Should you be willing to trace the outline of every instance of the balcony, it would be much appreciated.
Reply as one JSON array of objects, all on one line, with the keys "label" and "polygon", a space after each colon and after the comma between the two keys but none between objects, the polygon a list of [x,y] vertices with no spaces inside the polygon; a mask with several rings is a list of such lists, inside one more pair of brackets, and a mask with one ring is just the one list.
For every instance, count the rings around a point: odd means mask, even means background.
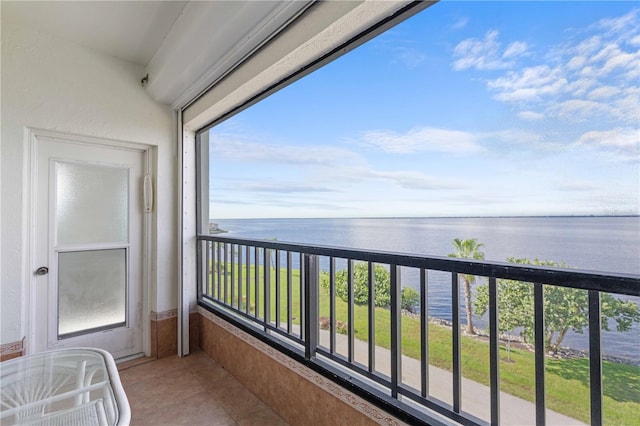
[{"label": "balcony", "polygon": [[[603,367],[607,371],[607,362],[602,359],[600,302],[603,294],[640,296],[639,277],[522,265],[293,244],[202,235],[198,237],[200,338],[202,348],[287,420],[287,409],[280,400],[292,397],[286,373],[279,371],[288,364],[301,376],[310,376],[327,389],[332,382],[345,387],[362,404],[387,412],[408,423],[517,424],[600,424],[611,422],[608,394],[611,389],[603,387]],[[547,377],[558,368],[557,361],[546,356],[543,302],[546,287],[569,287],[586,293],[588,301],[588,362],[584,362],[588,412],[570,415],[548,392]],[[531,356],[530,395],[517,394],[508,378],[513,367],[506,358],[505,343],[501,341],[498,308],[498,280],[515,280],[530,283],[534,307],[534,339],[530,346]],[[470,356],[476,356],[462,328],[459,278],[463,273],[485,278],[489,288],[488,335],[481,351],[488,373],[486,378],[467,377],[472,370]],[[450,365],[439,366],[432,344],[441,345],[443,337],[429,320],[428,288],[430,279],[435,276],[441,282],[444,275],[451,288],[452,323],[444,334]],[[410,319],[402,313],[401,276],[419,280],[419,312]],[[386,307],[375,306],[375,277],[380,266],[390,273],[389,303]],[[355,288],[354,274],[358,264],[366,264],[368,285],[364,306]],[[346,303],[338,298],[340,267],[347,278]],[[251,371],[253,365],[281,364],[273,374]],[[411,341],[409,328],[417,325],[417,341]],[[375,330],[388,330],[388,341],[383,341]],[[263,354],[256,356],[246,343]]]},{"label": "balcony", "polygon": [[[104,2],[90,7],[82,2],[2,2],[2,276],[0,361],[57,346],[57,253],[52,245],[56,229],[38,231],[36,224],[52,224],[53,195],[36,191],[52,187],[36,179],[49,175],[37,167],[43,155],[40,142],[143,151],[146,187],[130,193],[130,205],[145,209],[146,220],[131,220],[130,234],[139,229],[140,274],[130,274],[132,288],[142,293],[137,305],[139,347],[121,356],[146,355],[159,360],[123,365],[122,376],[133,408],[133,424],[392,424],[409,423],[518,424],[617,423],[613,415],[626,410],[638,412],[640,388],[637,371],[612,378],[600,335],[600,302],[606,294],[623,297],[640,295],[640,277],[495,263],[195,235],[198,215],[209,220],[209,188],[202,186],[211,169],[200,161],[215,154],[205,142],[210,128],[430,6],[434,2],[254,2],[179,2]],[[544,288],[576,288],[588,301],[589,357],[578,359],[569,370],[544,353]],[[532,361],[525,375],[532,384],[516,396],[506,374],[519,364],[505,361],[505,344],[500,338],[499,284],[503,279],[530,283],[536,333],[531,348],[516,348]],[[473,274],[488,284],[489,294],[486,341],[464,335],[459,274]],[[388,303],[375,307],[375,286],[365,286],[370,293],[358,296],[353,278],[360,264],[373,273],[378,265],[389,274]],[[431,306],[428,289],[436,285],[450,289],[451,323],[443,327],[428,322]],[[568,420],[550,388],[559,371],[573,378],[565,392],[581,401]],[[420,295],[419,314],[403,315],[402,287],[410,276]],[[483,377],[469,377],[469,360],[475,356],[470,342],[479,343]],[[338,274],[347,276],[346,302],[339,299]],[[634,183],[619,188],[632,205]],[[108,160],[95,152],[86,160],[89,165]],[[376,175],[401,179],[407,175],[384,172]],[[586,185],[566,185],[583,195]],[[52,268],[48,276],[35,272],[46,266]],[[618,401],[611,397],[611,386],[620,391]],[[623,138],[604,146],[626,146]],[[407,342],[409,324],[417,339]],[[613,213],[627,210],[607,202]],[[537,119],[531,111],[521,111],[527,117]],[[617,411],[612,403],[627,405]],[[480,41],[485,32],[472,35]],[[90,229],[104,229],[102,222]]]}]

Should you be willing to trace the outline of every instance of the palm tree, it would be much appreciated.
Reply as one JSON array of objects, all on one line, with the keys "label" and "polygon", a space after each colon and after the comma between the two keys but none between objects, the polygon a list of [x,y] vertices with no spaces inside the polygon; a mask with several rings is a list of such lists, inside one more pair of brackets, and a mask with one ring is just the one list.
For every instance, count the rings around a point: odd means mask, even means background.
[{"label": "palm tree", "polygon": [[[484,253],[479,250],[483,245],[475,239],[463,239],[455,238],[452,243],[455,249],[455,253],[449,254],[449,257],[464,258],[482,260],[484,259]],[[476,277],[469,274],[460,274],[464,280],[465,286],[465,302],[467,321],[467,334],[475,334],[472,321],[471,292],[471,286],[475,283]]]}]

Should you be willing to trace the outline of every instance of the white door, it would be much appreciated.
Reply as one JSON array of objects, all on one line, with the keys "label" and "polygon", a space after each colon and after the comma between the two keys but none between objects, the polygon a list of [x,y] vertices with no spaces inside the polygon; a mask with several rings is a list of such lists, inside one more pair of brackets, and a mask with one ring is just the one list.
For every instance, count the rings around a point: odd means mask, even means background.
[{"label": "white door", "polygon": [[147,152],[142,149],[63,140],[37,136],[34,145],[34,227],[33,231],[34,291],[33,301],[35,326],[35,351],[81,346],[98,347],[109,351],[116,359],[142,353],[142,324],[143,282],[142,261],[144,218],[143,184]]}]

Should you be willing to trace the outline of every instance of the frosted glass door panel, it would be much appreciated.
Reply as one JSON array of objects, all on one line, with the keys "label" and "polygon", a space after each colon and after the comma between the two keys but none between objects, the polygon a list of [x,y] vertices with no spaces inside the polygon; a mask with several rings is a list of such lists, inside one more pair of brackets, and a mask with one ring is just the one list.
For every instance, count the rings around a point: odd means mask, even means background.
[{"label": "frosted glass door panel", "polygon": [[55,162],[56,182],[56,214],[57,244],[118,243],[127,242],[128,230],[129,170],[126,168],[66,162]]},{"label": "frosted glass door panel", "polygon": [[126,313],[127,265],[126,248],[118,249],[65,252],[58,253],[58,334],[59,338],[69,337],[98,329],[107,329],[123,326],[126,322]]}]

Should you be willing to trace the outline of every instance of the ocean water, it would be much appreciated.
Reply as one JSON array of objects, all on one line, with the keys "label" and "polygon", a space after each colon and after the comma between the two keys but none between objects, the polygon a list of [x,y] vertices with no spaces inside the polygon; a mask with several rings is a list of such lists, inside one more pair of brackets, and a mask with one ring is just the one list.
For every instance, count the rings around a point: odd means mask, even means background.
[{"label": "ocean water", "polygon": [[[505,261],[509,257],[562,261],[573,268],[598,271],[640,275],[640,216],[628,217],[571,217],[411,218],[289,219],[211,219],[222,229],[229,231],[227,235],[240,238],[275,239],[282,242],[292,242],[429,255],[446,256],[453,251],[452,240],[474,238],[482,242],[486,260]],[[640,326],[636,325],[629,333],[603,332],[603,352],[640,361]],[[450,302],[451,298],[450,279],[445,273],[434,273],[429,278],[429,315],[445,319],[451,319]],[[587,335],[571,333],[565,339],[562,345],[585,350],[588,345]],[[402,275],[402,284],[417,287],[417,277],[414,270]],[[475,325],[482,327],[487,323],[479,318]],[[640,299],[632,298],[637,304]]]}]

